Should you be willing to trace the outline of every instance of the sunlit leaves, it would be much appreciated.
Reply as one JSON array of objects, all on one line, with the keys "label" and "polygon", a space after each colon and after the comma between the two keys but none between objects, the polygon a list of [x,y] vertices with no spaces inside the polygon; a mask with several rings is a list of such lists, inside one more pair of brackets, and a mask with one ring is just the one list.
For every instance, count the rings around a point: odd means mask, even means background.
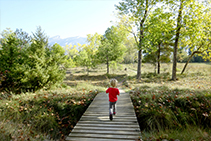
[{"label": "sunlit leaves", "polygon": [[204,60],[210,60],[211,58],[210,54],[209,54],[211,50],[211,33],[210,35],[211,23],[210,17],[211,15],[210,4],[204,5],[205,4],[201,1],[202,2],[197,1],[193,1],[190,3],[188,3],[191,8],[187,7],[185,11],[183,12],[185,13],[183,23],[184,23],[181,34],[181,44],[180,42],[181,47],[182,47],[189,50],[189,58],[181,73],[183,73],[188,63],[195,54],[199,55],[197,56],[202,56]]},{"label": "sunlit leaves", "polygon": [[87,42],[89,43],[82,45],[78,45],[79,47],[79,51],[75,57],[74,59],[76,63],[77,66],[82,66],[86,67],[87,71],[87,73],[89,73],[89,69],[95,67],[99,61],[98,60],[97,56],[96,55],[98,50],[98,46],[99,47],[101,43],[101,39],[102,35],[100,35],[97,33],[93,34],[95,35],[88,34],[87,37]]},{"label": "sunlit leaves", "polygon": [[109,73],[109,63],[112,61],[117,61],[121,59],[121,61],[125,50],[125,45],[124,47],[123,40],[127,37],[127,33],[118,28],[119,27],[112,26],[106,30],[104,35],[101,41],[101,44],[98,49],[97,56],[100,62],[103,63],[107,64],[107,73]]},{"label": "sunlit leaves", "polygon": [[135,24],[135,31],[131,31],[131,29],[129,32],[133,34],[135,40],[138,48],[139,53],[138,54],[138,58],[137,75],[137,79],[140,79],[141,77],[141,73],[142,55],[142,51],[147,45],[145,47],[143,41],[145,37],[145,30],[147,26],[147,24],[145,23],[148,18],[148,17],[150,14],[150,10],[155,6],[158,1],[154,0],[133,0],[135,1],[127,0],[123,0],[125,1],[118,3],[120,4],[115,7],[119,10],[120,14],[121,15],[125,16],[126,15],[128,17],[129,21],[133,21],[132,24],[133,26],[127,25],[127,27],[129,27],[132,29],[134,29],[130,27],[133,27]]},{"label": "sunlit leaves", "polygon": [[[173,24],[174,26],[174,21],[171,19],[169,18],[173,15],[171,13],[167,12],[165,12],[163,7],[159,8],[157,8],[150,14],[148,19],[146,22],[146,23],[148,26],[145,31],[145,37],[147,37],[143,39],[143,43],[145,47],[146,45],[147,50],[143,52],[147,54],[144,56],[144,60],[145,62],[149,62],[155,65],[156,67],[157,63],[164,62],[169,62],[170,60],[170,56],[173,50],[172,48],[173,42],[173,37],[174,33],[173,31],[174,29]],[[159,69],[160,69],[158,66],[158,72],[160,72]]]}]

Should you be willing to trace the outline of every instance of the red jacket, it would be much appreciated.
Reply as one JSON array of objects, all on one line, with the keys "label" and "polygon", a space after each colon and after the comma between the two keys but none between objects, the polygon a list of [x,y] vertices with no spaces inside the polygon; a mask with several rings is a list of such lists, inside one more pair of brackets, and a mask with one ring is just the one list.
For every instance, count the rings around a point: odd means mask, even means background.
[{"label": "red jacket", "polygon": [[109,93],[109,101],[112,102],[116,102],[117,100],[117,95],[121,94],[120,93],[118,88],[114,88],[110,87],[106,90],[106,93]]}]

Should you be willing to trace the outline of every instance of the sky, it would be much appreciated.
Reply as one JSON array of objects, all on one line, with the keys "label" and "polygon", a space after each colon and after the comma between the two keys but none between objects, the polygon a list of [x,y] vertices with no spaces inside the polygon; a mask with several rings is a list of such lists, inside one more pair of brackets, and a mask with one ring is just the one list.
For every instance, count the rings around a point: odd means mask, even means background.
[{"label": "sky", "polygon": [[97,32],[98,33],[103,35],[108,27],[112,26],[112,23],[109,21],[115,21],[114,10],[115,12],[115,5],[123,0],[0,0],[0,33],[7,28],[9,28],[14,31],[17,29],[21,29],[26,32],[30,34],[36,32],[37,27],[40,26],[45,33],[48,37],[52,37],[58,35],[62,38],[73,37],[77,36],[84,37],[88,34],[93,34]]}]

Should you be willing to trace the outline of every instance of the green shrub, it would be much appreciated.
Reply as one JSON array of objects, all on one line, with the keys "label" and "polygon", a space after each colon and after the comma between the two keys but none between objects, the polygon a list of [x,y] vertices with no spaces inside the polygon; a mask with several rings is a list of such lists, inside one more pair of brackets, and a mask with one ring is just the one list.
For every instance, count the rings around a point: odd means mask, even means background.
[{"label": "green shrub", "polygon": [[0,86],[1,86],[0,90],[10,92],[17,93],[29,91],[36,91],[42,88],[49,88],[62,82],[65,77],[66,73],[66,68],[70,65],[66,55],[65,56],[65,51],[62,47],[57,44],[51,47],[48,44],[48,39],[39,26],[36,32],[31,39],[26,41],[29,41],[25,43],[26,38],[25,35],[20,35],[16,33],[11,31],[7,31],[3,34],[3,38],[0,43],[1,47],[0,54]]}]

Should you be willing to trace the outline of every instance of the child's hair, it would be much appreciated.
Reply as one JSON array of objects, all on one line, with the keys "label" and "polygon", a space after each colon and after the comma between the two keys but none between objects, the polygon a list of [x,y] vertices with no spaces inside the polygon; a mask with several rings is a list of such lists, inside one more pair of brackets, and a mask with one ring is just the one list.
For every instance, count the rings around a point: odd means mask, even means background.
[{"label": "child's hair", "polygon": [[112,79],[111,78],[110,83],[112,87],[116,87],[117,85],[117,80],[116,79]]}]

